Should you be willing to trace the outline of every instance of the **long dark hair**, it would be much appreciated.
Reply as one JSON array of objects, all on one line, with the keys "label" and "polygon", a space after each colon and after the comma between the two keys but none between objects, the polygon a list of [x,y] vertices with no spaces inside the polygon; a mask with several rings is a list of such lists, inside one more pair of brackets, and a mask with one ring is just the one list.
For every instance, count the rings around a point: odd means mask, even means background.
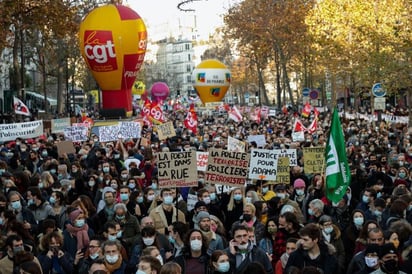
[{"label": "long dark hair", "polygon": [[202,238],[202,246],[201,251],[202,255],[208,254],[207,253],[207,246],[208,246],[205,238],[202,233],[199,229],[191,229],[186,235],[186,237],[184,241],[184,253],[186,257],[190,257],[191,255],[191,251],[190,238],[193,233],[196,232],[200,233],[200,234]]}]

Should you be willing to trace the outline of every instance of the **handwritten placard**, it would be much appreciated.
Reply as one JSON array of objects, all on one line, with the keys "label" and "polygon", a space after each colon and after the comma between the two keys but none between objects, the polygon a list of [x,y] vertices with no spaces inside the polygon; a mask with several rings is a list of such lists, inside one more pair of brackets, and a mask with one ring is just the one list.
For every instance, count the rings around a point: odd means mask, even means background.
[{"label": "handwritten placard", "polygon": [[324,167],[325,167],[324,163],[325,157],[324,159],[325,148],[323,147],[304,147],[303,149],[304,161],[304,167],[305,173],[309,174],[312,173],[321,173],[324,171]]},{"label": "handwritten placard", "polygon": [[287,157],[280,157],[278,158],[277,169],[277,175],[276,182],[279,183],[290,184],[290,167],[289,162],[290,164],[290,159]]},{"label": "handwritten placard", "polygon": [[183,152],[159,152],[157,155],[158,169],[158,176],[159,188],[174,187],[190,187],[198,185],[197,174],[196,160],[196,156],[195,151],[185,151]]},{"label": "handwritten placard", "polygon": [[71,127],[66,127],[64,130],[64,134],[65,140],[68,140],[73,142],[77,142],[86,141],[88,137],[88,128],[83,126],[79,127],[75,126],[69,126]]},{"label": "handwritten placard", "polygon": [[230,136],[228,138],[228,142],[227,149],[228,151],[245,152],[245,142],[239,140]]},{"label": "handwritten placard", "polygon": [[116,141],[122,136],[119,136],[119,125],[111,125],[109,126],[99,126],[98,132],[99,136],[99,141],[101,142],[105,142]]},{"label": "handwritten placard", "polygon": [[159,139],[160,140],[165,140],[163,139],[170,138],[176,136],[176,133],[172,122],[167,122],[156,126]]},{"label": "handwritten placard", "polygon": [[137,138],[141,138],[141,124],[138,122],[120,122],[119,125],[119,129],[118,136],[119,138],[130,139]]},{"label": "handwritten placard", "polygon": [[244,185],[247,178],[249,167],[249,159],[250,157],[248,153],[240,152],[236,152],[218,149],[212,149],[209,151],[208,164],[205,179],[206,183],[216,183],[224,185],[239,186]]},{"label": "handwritten placard", "polygon": [[298,164],[297,154],[296,149],[277,149],[275,150],[271,150],[275,153],[278,154],[278,158],[283,157],[288,157],[290,162],[290,166],[297,166]]},{"label": "handwritten placard", "polygon": [[257,146],[260,147],[264,147],[266,144],[265,135],[249,135],[247,139],[247,142],[250,143],[254,141],[255,143],[256,141]]},{"label": "handwritten placard", "polygon": [[68,116],[67,118],[53,119],[51,121],[51,132],[54,133],[63,133],[65,128],[70,126],[70,119]]},{"label": "handwritten placard", "polygon": [[198,151],[196,152],[197,164],[197,170],[200,171],[206,171],[208,160],[208,152],[202,152]]},{"label": "handwritten placard", "polygon": [[272,150],[258,149],[252,149],[250,158],[249,179],[267,180],[271,180],[275,181],[276,179],[278,160],[278,154]]}]

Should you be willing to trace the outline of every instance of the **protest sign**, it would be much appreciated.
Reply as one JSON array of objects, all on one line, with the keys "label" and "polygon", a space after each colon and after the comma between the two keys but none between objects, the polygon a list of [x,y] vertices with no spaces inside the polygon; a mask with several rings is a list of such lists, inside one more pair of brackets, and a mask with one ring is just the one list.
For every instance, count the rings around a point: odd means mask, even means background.
[{"label": "protest sign", "polygon": [[323,147],[304,147],[303,149],[304,161],[304,170],[306,174],[315,173],[323,173],[325,167],[324,162],[325,158],[324,157],[325,153],[324,155],[325,148]]},{"label": "protest sign", "polygon": [[245,152],[245,142],[243,142],[237,139],[230,136],[228,138],[228,143],[227,147],[228,151]]},{"label": "protest sign", "polygon": [[51,121],[51,132],[54,133],[60,133],[64,132],[64,129],[70,126],[70,119],[68,116],[67,118],[53,119]]},{"label": "protest sign", "polygon": [[290,164],[290,159],[287,157],[280,157],[278,158],[277,169],[277,175],[276,182],[279,183],[290,184],[290,167],[289,162]]},{"label": "protest sign", "polygon": [[272,181],[276,180],[277,167],[278,163],[278,154],[272,150],[260,149],[251,149],[250,163],[249,174],[248,178],[252,179],[265,180],[272,180]]},{"label": "protest sign", "polygon": [[73,126],[69,126],[64,129],[64,133],[65,139],[73,142],[77,142],[86,141],[88,137],[87,132],[88,134],[88,128],[83,126],[79,127]]},{"label": "protest sign", "polygon": [[296,149],[276,149],[271,151],[275,152],[274,153],[278,154],[278,158],[283,157],[288,157],[290,162],[290,166],[296,166],[298,165],[297,154]]},{"label": "protest sign", "polygon": [[119,126],[118,138],[130,139],[137,138],[141,138],[141,124],[137,122],[121,122],[120,121]]},{"label": "protest sign", "polygon": [[2,142],[14,140],[17,138],[27,139],[28,138],[33,138],[38,137],[43,134],[43,120],[34,121],[21,123],[5,124],[0,124],[0,141]]},{"label": "protest sign", "polygon": [[196,163],[196,156],[195,151],[186,151],[182,152],[159,152],[157,156],[158,176],[159,188],[174,187],[187,187],[198,186],[197,172]]},{"label": "protest sign", "polygon": [[229,193],[232,189],[232,187],[227,185],[215,184],[215,186],[216,194]]},{"label": "protest sign", "polygon": [[117,141],[119,138],[119,125],[112,125],[110,126],[100,126],[98,130],[99,137],[99,141],[102,142]]},{"label": "protest sign", "polygon": [[216,183],[224,185],[240,186],[244,185],[248,174],[249,166],[249,154],[242,152],[234,152],[225,150],[217,149],[212,149],[209,151],[208,164],[205,177],[205,181],[208,183]]},{"label": "protest sign", "polygon": [[188,194],[187,199],[187,210],[190,211],[193,209],[194,209],[195,205],[198,201],[197,195],[192,194]]},{"label": "protest sign", "polygon": [[201,152],[197,151],[196,153],[197,163],[197,170],[200,171],[206,171],[208,160],[208,152]]},{"label": "protest sign", "polygon": [[62,141],[57,143],[56,142],[57,152],[58,150],[58,155],[60,156],[64,154],[75,154],[76,152],[75,147],[74,149],[73,142],[71,141]]},{"label": "protest sign", "polygon": [[156,125],[157,132],[158,134],[159,140],[163,140],[167,138],[170,138],[176,136],[176,133],[172,122],[167,122],[162,124]]},{"label": "protest sign", "polygon": [[265,135],[249,135],[247,139],[247,142],[250,143],[254,141],[255,143],[256,141],[257,146],[260,147],[264,147],[266,144]]}]

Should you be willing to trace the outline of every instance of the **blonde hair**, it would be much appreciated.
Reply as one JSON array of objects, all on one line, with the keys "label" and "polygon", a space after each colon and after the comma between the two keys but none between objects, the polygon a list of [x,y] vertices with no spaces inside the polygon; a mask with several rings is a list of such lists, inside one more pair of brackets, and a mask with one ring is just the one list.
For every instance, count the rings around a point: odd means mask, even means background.
[{"label": "blonde hair", "polygon": [[45,188],[49,187],[50,186],[54,183],[54,179],[50,172],[48,171],[44,171],[41,173],[40,180],[42,182],[43,182]]},{"label": "blonde hair", "polygon": [[228,211],[232,211],[234,207],[234,193],[236,190],[240,190],[242,193],[242,198],[243,204],[246,204],[246,201],[244,193],[244,188],[242,187],[236,187],[232,189],[230,196],[230,198],[227,208]]},{"label": "blonde hair", "polygon": [[247,203],[245,204],[244,205],[244,209],[247,208],[251,209],[251,210],[254,216],[256,212],[256,207],[251,203]]}]

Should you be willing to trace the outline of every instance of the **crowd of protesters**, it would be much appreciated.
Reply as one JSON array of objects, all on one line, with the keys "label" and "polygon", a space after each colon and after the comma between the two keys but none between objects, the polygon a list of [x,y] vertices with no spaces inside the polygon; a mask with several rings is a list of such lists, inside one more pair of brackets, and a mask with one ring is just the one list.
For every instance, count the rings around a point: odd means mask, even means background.
[{"label": "crowd of protesters", "polygon": [[[309,174],[304,171],[302,147],[326,145],[331,113],[320,113],[317,132],[305,134],[305,141],[299,142],[292,141],[293,113],[284,113],[262,119],[259,123],[246,119],[238,124],[223,115],[199,115],[197,133],[187,129],[183,126],[184,114],[173,112],[167,118],[173,121],[177,136],[161,141],[153,127],[143,126],[142,136],[150,141],[144,146],[140,138],[101,143],[98,136],[92,134],[87,142],[75,143],[76,154],[58,154],[57,143],[65,139],[63,134],[47,134],[38,138],[15,140],[1,144],[0,157],[1,190],[0,195],[0,214],[1,246],[0,273],[136,273],[140,274],[167,273],[201,274],[206,273],[360,273],[410,273],[412,254],[412,199],[411,192],[412,170],[412,138],[406,125],[386,122],[373,123],[362,119],[342,120],[352,181],[346,193],[338,203],[333,203],[326,198],[324,174]],[[228,136],[245,141],[249,135],[265,135],[265,149],[285,148],[296,149],[299,165],[290,167],[290,184],[280,184],[271,181],[247,180],[245,187],[231,187],[224,191],[217,191],[216,186],[205,183],[204,172],[198,172],[198,186],[189,188],[159,188],[155,154],[160,151],[207,151],[211,148],[226,149]],[[189,194],[196,195],[198,200],[192,209],[188,208],[187,199]],[[257,147],[256,143],[247,144],[247,151]]]}]

